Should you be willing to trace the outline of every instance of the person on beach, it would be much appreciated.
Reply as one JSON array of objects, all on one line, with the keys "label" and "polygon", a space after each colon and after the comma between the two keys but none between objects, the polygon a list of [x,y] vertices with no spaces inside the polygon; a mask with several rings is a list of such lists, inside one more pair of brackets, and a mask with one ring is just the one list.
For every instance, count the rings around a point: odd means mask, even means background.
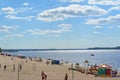
[{"label": "person on beach", "polygon": [[47,80],[47,75],[45,73],[44,78],[45,76],[45,80]]},{"label": "person on beach", "polygon": [[4,65],[4,72],[6,70],[7,66],[8,65]]},{"label": "person on beach", "polygon": [[22,65],[20,63],[19,67],[21,71],[22,69]]},{"label": "person on beach", "polygon": [[13,64],[13,71],[15,71],[15,64]]},{"label": "person on beach", "polygon": [[45,78],[45,74],[43,70],[42,70],[41,74],[42,80],[46,79]]},{"label": "person on beach", "polygon": [[68,80],[68,76],[66,72],[65,77],[65,79],[63,80]]}]

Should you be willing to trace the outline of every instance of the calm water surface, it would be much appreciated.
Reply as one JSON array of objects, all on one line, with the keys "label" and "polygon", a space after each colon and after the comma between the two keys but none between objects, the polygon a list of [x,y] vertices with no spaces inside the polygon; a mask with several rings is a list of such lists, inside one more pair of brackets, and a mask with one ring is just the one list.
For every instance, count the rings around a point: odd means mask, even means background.
[{"label": "calm water surface", "polygon": [[[112,65],[114,69],[120,68],[120,50],[57,50],[53,51],[21,51],[13,53],[10,53],[15,55],[19,54],[30,57],[40,57],[46,59],[52,59],[59,60],[63,61],[62,60],[66,62],[67,61],[71,63],[81,63],[79,64],[84,65],[84,61],[87,60],[88,60],[90,64],[96,64],[100,65],[98,64],[103,64],[103,63]],[[91,56],[91,54],[94,54],[94,56]]]}]

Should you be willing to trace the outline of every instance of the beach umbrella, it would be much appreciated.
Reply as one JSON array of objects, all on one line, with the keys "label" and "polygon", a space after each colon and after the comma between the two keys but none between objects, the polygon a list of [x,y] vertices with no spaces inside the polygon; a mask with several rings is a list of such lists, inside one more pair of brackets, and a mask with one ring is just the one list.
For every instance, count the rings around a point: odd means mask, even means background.
[{"label": "beach umbrella", "polygon": [[111,69],[113,67],[107,64],[102,64],[98,67],[101,68]]}]

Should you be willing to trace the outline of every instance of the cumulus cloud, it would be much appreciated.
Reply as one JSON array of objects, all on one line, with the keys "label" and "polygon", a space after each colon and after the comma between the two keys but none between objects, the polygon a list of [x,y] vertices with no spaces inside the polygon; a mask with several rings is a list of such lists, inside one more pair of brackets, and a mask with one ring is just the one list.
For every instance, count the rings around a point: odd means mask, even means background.
[{"label": "cumulus cloud", "polygon": [[72,2],[70,3],[76,2],[80,2],[84,0],[59,0],[62,2]]},{"label": "cumulus cloud", "polygon": [[60,27],[61,27],[65,29],[69,29],[73,26],[70,24],[61,24],[57,26]]},{"label": "cumulus cloud", "polygon": [[35,29],[34,30],[30,30],[26,31],[29,32],[33,34],[34,35],[41,35],[54,34],[60,34],[64,32],[67,32],[71,31],[67,29],[63,29],[53,30],[43,30],[39,29]]},{"label": "cumulus cloud", "polygon": [[[4,14],[6,14],[5,17],[5,18],[10,19],[14,19],[25,20],[29,21],[33,19],[35,17],[33,16],[24,16],[22,17],[16,15],[19,15],[21,12],[21,14],[25,12],[26,11],[31,11],[33,9],[29,7],[22,7],[18,9],[17,8],[15,9],[11,7],[5,7],[7,8],[3,8],[1,9]],[[26,4],[28,3],[24,3],[24,5]]]},{"label": "cumulus cloud", "polygon": [[20,27],[18,26],[13,26],[1,25],[0,28],[0,32],[8,32],[12,30],[16,30]]},{"label": "cumulus cloud", "polygon": [[10,15],[17,14],[17,13],[14,8],[10,7],[5,7],[7,8],[3,8],[1,9],[3,13]]},{"label": "cumulus cloud", "polygon": [[20,13],[27,11],[31,11],[33,9],[30,7],[22,7],[16,10],[19,14]]},{"label": "cumulus cloud", "polygon": [[88,3],[91,4],[104,5],[112,5],[117,6],[115,5],[120,5],[120,0],[89,0]]},{"label": "cumulus cloud", "polygon": [[82,6],[75,4],[73,5],[71,5],[67,7],[59,7],[54,9],[46,10],[41,13],[38,14],[37,19],[37,20],[50,21],[64,20],[66,18],[78,17],[91,16],[99,16],[107,14],[107,11],[98,7],[94,6],[88,6],[86,5]]},{"label": "cumulus cloud", "polygon": [[120,10],[120,6],[115,6],[117,7],[113,7],[109,9],[109,11],[118,10]]},{"label": "cumulus cloud", "polygon": [[47,35],[51,34],[55,34],[53,35],[60,34],[61,34],[65,32],[70,32],[70,28],[73,26],[69,24],[62,24],[58,25],[59,29],[52,30],[46,29],[48,30],[35,29],[26,31],[34,35],[46,35],[49,34]]},{"label": "cumulus cloud", "polygon": [[12,19],[21,20],[25,20],[30,21],[35,17],[33,16],[21,17],[20,17],[13,15],[6,15],[5,18]]},{"label": "cumulus cloud", "polygon": [[104,24],[115,24],[113,23],[118,24],[120,24],[120,14],[117,15],[108,17],[109,18],[103,18],[95,19],[91,19],[86,22],[86,24],[96,25],[99,24],[99,25]]}]

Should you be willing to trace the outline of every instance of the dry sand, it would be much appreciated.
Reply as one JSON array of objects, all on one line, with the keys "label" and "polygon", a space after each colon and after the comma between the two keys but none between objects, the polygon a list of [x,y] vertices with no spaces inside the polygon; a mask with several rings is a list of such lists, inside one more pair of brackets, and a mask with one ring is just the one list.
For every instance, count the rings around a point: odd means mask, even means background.
[{"label": "dry sand", "polygon": [[[22,59],[15,57],[14,56],[13,61],[11,58],[13,57],[11,57],[0,55],[0,64],[2,65],[0,69],[0,80],[43,80],[41,78],[41,73],[42,69],[45,73],[46,75],[47,73],[47,80],[64,80],[64,77],[67,72],[68,74],[69,79],[67,80],[72,80],[72,79],[73,78],[73,80],[116,80],[120,80],[120,78],[119,77],[115,78],[111,77],[96,77],[93,75],[87,74],[87,75],[76,71],[72,72],[71,70],[67,69],[71,66],[69,64],[59,65],[48,65],[44,62],[46,61],[41,62],[33,61],[28,60],[29,59]],[[19,73],[19,79],[18,78],[18,63],[22,64],[22,69]],[[7,67],[6,71],[3,71],[3,67],[6,63]],[[13,64],[15,64],[15,66],[16,70],[14,72],[13,69]],[[75,75],[72,77],[72,73]],[[27,61],[27,64],[26,62]]]}]

